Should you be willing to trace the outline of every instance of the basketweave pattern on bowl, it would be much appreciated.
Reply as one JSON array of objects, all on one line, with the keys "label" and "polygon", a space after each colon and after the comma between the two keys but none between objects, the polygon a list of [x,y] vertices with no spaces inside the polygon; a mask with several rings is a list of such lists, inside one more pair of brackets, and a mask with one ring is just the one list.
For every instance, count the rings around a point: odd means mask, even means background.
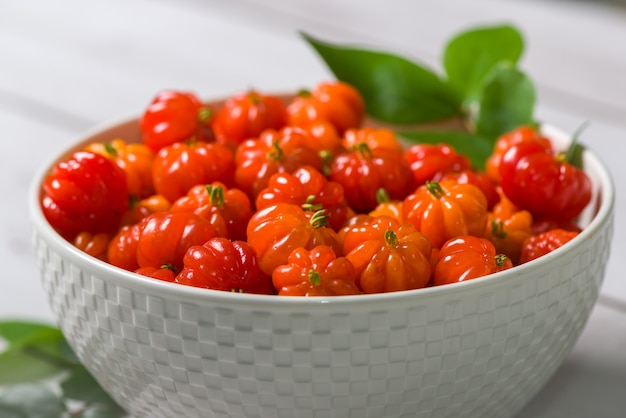
[{"label": "basketweave pattern on bowl", "polygon": [[88,256],[62,257],[48,237],[35,229],[34,244],[43,283],[60,326],[79,357],[110,394],[136,417],[323,417],[505,417],[514,415],[543,385],[561,363],[584,326],[602,281],[612,233],[612,218],[586,239],[580,240],[550,261],[550,269],[529,269],[522,275],[510,274],[487,286],[474,286],[429,293],[427,298],[415,292],[389,306],[374,298],[371,303],[318,305],[299,311],[283,309],[267,310],[267,305],[231,306],[225,303],[209,304],[168,297],[98,275],[95,263],[83,262]]}]

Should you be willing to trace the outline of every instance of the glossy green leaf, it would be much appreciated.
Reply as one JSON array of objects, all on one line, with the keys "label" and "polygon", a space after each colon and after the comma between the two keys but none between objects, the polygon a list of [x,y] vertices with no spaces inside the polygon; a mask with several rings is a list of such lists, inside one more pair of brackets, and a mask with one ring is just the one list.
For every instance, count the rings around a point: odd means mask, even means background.
[{"label": "glossy green leaf", "polygon": [[585,122],[577,129],[573,135],[570,143],[566,152],[566,161],[570,164],[580,169],[583,169],[583,155],[585,151],[585,146],[579,142],[582,133],[588,126],[590,122]]},{"label": "glossy green leaf", "polygon": [[388,123],[403,124],[429,122],[441,120],[460,114],[461,101],[450,86],[431,70],[394,54],[335,45],[317,40],[303,33],[304,39],[314,48],[337,78],[352,85],[359,90],[365,101],[368,114],[375,118]]},{"label": "glossy green leaf", "polygon": [[20,350],[9,350],[0,354],[0,385],[10,385],[48,378],[64,370],[64,366],[57,362],[51,362],[46,359],[32,355]]},{"label": "glossy green leaf", "polygon": [[51,377],[68,367],[78,364],[77,360],[60,330],[47,325],[22,321],[5,321],[0,323],[0,334],[9,344],[5,351],[0,354],[0,384],[5,385],[20,383]]},{"label": "glossy green leaf", "polygon": [[13,406],[4,404],[0,401],[0,417],[5,418],[28,418],[28,416],[26,415],[21,411],[17,408]]},{"label": "glossy green leaf", "polygon": [[11,320],[7,321],[0,321],[0,337],[7,341],[9,343],[16,343],[22,340],[27,340],[46,331],[54,333],[59,333],[58,329],[49,325],[41,323],[32,322],[17,320]]},{"label": "glossy green leaf", "polygon": [[583,155],[585,151],[586,147],[584,145],[577,142],[578,143],[573,143],[568,147],[566,160],[570,164],[575,167],[580,169],[584,169],[583,159]]},{"label": "glossy green leaf", "polygon": [[524,43],[522,35],[515,27],[507,25],[472,28],[463,32],[452,38],[446,46],[444,51],[443,62],[447,75],[449,83],[464,97],[466,102],[476,99],[480,96],[480,91],[484,77],[499,63],[506,62],[513,64],[517,63],[523,53]]},{"label": "glossy green leaf", "polygon": [[62,335],[49,335],[49,338],[42,338],[38,340],[30,342],[28,345],[23,346],[22,350],[33,355],[46,359],[51,362],[56,362],[70,366],[79,364],[78,360]]},{"label": "glossy green leaf", "polygon": [[450,145],[458,152],[467,156],[473,167],[483,170],[486,161],[493,149],[492,142],[484,137],[464,132],[454,131],[412,131],[410,132],[398,132],[399,136],[409,142],[414,143],[420,143],[435,144],[444,143]]},{"label": "glossy green leaf", "polygon": [[79,364],[77,357],[67,343],[64,337],[59,331],[47,330],[43,330],[37,334],[15,342],[9,345],[9,350],[14,351],[20,350],[24,352],[51,362],[57,362],[71,366]]},{"label": "glossy green leaf", "polygon": [[534,123],[533,113],[536,97],[534,85],[530,79],[520,70],[511,64],[499,64],[486,78],[479,101],[476,123],[476,134],[495,141],[498,136],[521,125]]},{"label": "glossy green leaf", "polygon": [[62,417],[66,409],[65,402],[42,384],[23,384],[9,387],[4,390],[0,395],[0,405],[4,405],[7,409],[9,408],[25,417],[32,418],[53,418]]},{"label": "glossy green leaf", "polygon": [[65,338],[59,343],[58,347],[58,353],[61,358],[69,364],[74,365],[82,365],[82,364],[71,347],[69,345]]},{"label": "glossy green leaf", "polygon": [[89,402],[111,404],[115,405],[115,403],[111,397],[106,393],[88,371],[83,367],[77,367],[61,383],[61,389],[65,397],[70,399]]},{"label": "glossy green leaf", "polygon": [[84,410],[80,415],[79,418],[118,418],[125,417],[127,413],[120,408],[116,406],[108,405],[102,405],[99,404],[95,405],[91,405]]}]

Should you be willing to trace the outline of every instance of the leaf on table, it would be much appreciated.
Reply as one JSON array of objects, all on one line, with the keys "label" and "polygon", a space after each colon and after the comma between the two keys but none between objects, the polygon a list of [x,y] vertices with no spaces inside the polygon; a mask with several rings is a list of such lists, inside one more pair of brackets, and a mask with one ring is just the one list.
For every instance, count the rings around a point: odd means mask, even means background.
[{"label": "leaf on table", "polygon": [[467,156],[473,167],[480,170],[484,169],[485,163],[493,149],[492,142],[484,137],[466,132],[454,131],[401,131],[397,133],[400,137],[412,142],[417,143],[435,144],[444,143],[450,145],[457,151]]},{"label": "leaf on table", "polygon": [[[18,321],[0,321],[0,336],[9,343],[4,352],[0,353],[0,385],[2,390],[0,394],[0,418],[43,418],[60,417],[66,411],[65,398],[83,406],[78,411],[74,411],[70,414],[77,418],[124,418],[126,414],[99,385],[79,361],[59,329],[42,324]],[[58,396],[43,385],[28,382],[57,377],[64,377],[60,383],[63,398]]]},{"label": "leaf on table", "polygon": [[82,367],[77,367],[60,384],[63,395],[67,398],[80,401],[99,403],[110,404],[116,405],[114,400],[104,391],[98,383],[86,369]]},{"label": "leaf on table", "polygon": [[91,405],[84,410],[80,415],[79,418],[121,418],[127,416],[125,412],[120,408],[116,406],[106,405]]},{"label": "leaf on table", "polygon": [[17,413],[16,417],[39,418],[52,418],[61,417],[66,411],[66,406],[63,400],[42,384],[33,384],[31,383],[12,386],[5,389],[0,395],[0,412],[4,412],[3,407],[10,413]]},{"label": "leaf on table", "polygon": [[383,122],[399,124],[430,122],[443,120],[459,114],[461,109],[461,101],[452,88],[432,71],[403,57],[388,53],[335,45],[317,40],[303,33],[304,39],[314,48],[337,78],[355,87],[363,95],[368,114]]},{"label": "leaf on table", "polygon": [[479,135],[492,140],[494,144],[497,137],[522,125],[534,123],[533,114],[536,97],[534,84],[521,70],[510,64],[501,63],[494,68],[485,80],[479,103],[475,132]]},{"label": "leaf on table", "polygon": [[52,326],[46,324],[30,322],[18,320],[9,320],[5,321],[0,321],[0,337],[9,343],[17,343],[23,340],[27,340],[46,331],[54,333],[54,332],[59,333],[58,329]]},{"label": "leaf on table", "polygon": [[457,90],[466,102],[478,99],[483,80],[498,63],[505,62],[515,64],[519,61],[524,49],[524,41],[520,32],[514,27],[510,25],[498,25],[473,28],[465,31],[452,38],[445,47],[443,58],[443,64],[447,74],[448,80],[452,87]]},{"label": "leaf on table", "polygon": [[0,385],[12,385],[51,377],[64,370],[64,366],[58,363],[49,361],[27,353],[21,350],[12,350],[10,349],[0,354]]},{"label": "leaf on table", "polygon": [[65,338],[57,345],[59,357],[68,363],[68,364],[73,365],[82,365],[79,358],[78,358],[73,350],[69,345]]},{"label": "leaf on table", "polygon": [[31,341],[22,347],[22,350],[37,357],[44,358],[51,362],[55,362],[67,365],[68,366],[74,366],[80,364],[75,354],[68,344],[63,335],[59,333],[60,334],[43,334],[39,336],[41,338]]},{"label": "leaf on table", "polygon": [[0,417],[5,418],[30,418],[27,416],[18,409],[13,406],[4,404],[1,400],[0,403]]},{"label": "leaf on table", "polygon": [[52,362],[56,361],[73,365],[81,364],[73,351],[69,346],[65,338],[62,333],[58,328],[45,324],[22,321],[0,321],[0,336],[9,343],[9,350],[15,351],[19,349],[25,351],[34,356],[45,358]]},{"label": "leaf on table", "polygon": [[1,321],[0,326],[0,336],[9,343],[4,352],[0,353],[0,385],[7,385],[48,378],[64,370],[68,367],[79,364],[78,360],[59,329],[44,324],[21,321]]}]

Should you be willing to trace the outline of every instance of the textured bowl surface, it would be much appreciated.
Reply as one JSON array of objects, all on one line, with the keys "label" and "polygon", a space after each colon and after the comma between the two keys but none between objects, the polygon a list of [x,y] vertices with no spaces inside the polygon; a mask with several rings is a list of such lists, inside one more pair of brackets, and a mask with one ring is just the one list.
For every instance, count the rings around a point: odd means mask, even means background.
[{"label": "textured bowl surface", "polygon": [[[589,150],[584,153],[584,164],[594,183],[594,202],[580,218],[586,230],[565,246],[544,257],[508,271],[454,285],[390,294],[329,298],[294,298],[235,294],[193,288],[157,281],[120,270],[82,253],[56,234],[46,222],[39,207],[41,180],[53,163],[72,151],[68,149],[48,164],[33,182],[30,203],[35,252],[45,290],[64,333],[78,357],[113,397],[135,417],[494,417],[513,417],[542,387],[571,350],[594,305],[603,277],[612,235],[614,187],[604,165]],[[136,119],[102,128],[83,137],[77,145],[119,137],[131,141],[140,140]],[[568,137],[548,127],[546,133],[563,146]]]}]

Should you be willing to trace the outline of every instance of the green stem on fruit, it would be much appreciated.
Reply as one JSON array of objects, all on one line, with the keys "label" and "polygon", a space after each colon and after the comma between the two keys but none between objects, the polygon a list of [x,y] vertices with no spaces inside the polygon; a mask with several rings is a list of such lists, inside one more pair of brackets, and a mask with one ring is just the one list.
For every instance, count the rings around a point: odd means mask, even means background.
[{"label": "green stem on fruit", "polygon": [[260,104],[262,101],[262,99],[260,95],[256,90],[252,89],[248,91],[248,97],[252,103],[252,104],[256,106]]},{"label": "green stem on fruit", "polygon": [[392,229],[388,229],[385,231],[384,238],[386,243],[389,247],[396,248],[399,244],[398,240],[397,235]]},{"label": "green stem on fruit", "polygon": [[209,185],[210,189],[206,188],[209,192],[209,197],[211,205],[215,207],[219,207],[219,208],[223,207],[225,202],[223,186],[219,185],[214,187]]},{"label": "green stem on fruit", "polygon": [[134,208],[141,202],[141,198],[135,193],[130,193],[128,197],[129,204],[129,208]]},{"label": "green stem on fruit", "polygon": [[379,188],[376,192],[376,200],[378,204],[387,203],[391,201],[390,197],[387,191],[383,188]]},{"label": "green stem on fruit", "polygon": [[497,254],[495,257],[495,262],[497,267],[502,267],[508,261],[508,257],[506,255],[502,254]]},{"label": "green stem on fruit", "polygon": [[314,286],[319,286],[321,283],[321,277],[320,273],[312,269],[310,269],[308,273],[308,279],[310,283]]},{"label": "green stem on fruit", "polygon": [[582,166],[582,155],[583,146],[579,144],[579,140],[580,136],[585,129],[590,125],[589,121],[584,121],[577,129],[572,136],[572,139],[564,157],[566,162],[571,164],[576,167],[581,168]]},{"label": "green stem on fruit", "polygon": [[280,146],[279,139],[277,139],[277,138],[273,140],[271,149],[267,154],[267,158],[272,160],[279,161],[283,160],[285,155],[284,152]]},{"label": "green stem on fruit", "polygon": [[118,155],[118,153],[114,146],[109,142],[104,142],[103,145],[105,149],[106,152],[113,157],[117,157]]},{"label": "green stem on fruit", "polygon": [[491,223],[491,235],[495,237],[496,238],[502,239],[506,238],[507,234],[504,230],[503,220],[497,220],[493,219]]},{"label": "green stem on fruit", "polygon": [[298,89],[297,95],[298,97],[307,98],[311,96],[311,94],[310,90],[304,88],[299,90]]},{"label": "green stem on fruit", "polygon": [[372,156],[372,152],[370,147],[364,142],[362,142],[357,144],[352,148],[357,150],[362,157],[367,158],[371,158]]},{"label": "green stem on fruit", "polygon": [[174,264],[172,263],[165,263],[160,266],[160,269],[166,269],[170,270],[175,273],[177,273],[177,270]]},{"label": "green stem on fruit", "polygon": [[325,210],[321,208],[321,210],[316,211],[313,215],[310,220],[310,224],[315,228],[320,228],[325,226],[329,223],[328,222],[329,215],[327,215]]},{"label": "green stem on fruit", "polygon": [[314,195],[309,195],[307,198],[305,203],[301,205],[302,209],[306,211],[319,211],[323,209],[323,205],[319,203],[314,203],[316,196]]},{"label": "green stem on fruit", "polygon": [[198,110],[197,114],[197,118],[200,123],[205,124],[210,121],[213,116],[213,112],[210,108],[206,107],[202,107]]},{"label": "green stem on fruit", "polygon": [[440,184],[438,182],[434,181],[426,181],[425,185],[427,189],[435,198],[439,199],[444,196],[444,191]]},{"label": "green stem on fruit", "polygon": [[321,160],[322,160],[321,169],[323,174],[327,176],[330,176],[331,172],[331,168],[330,167],[332,163],[333,159],[333,157],[332,153],[328,150],[321,150],[318,154]]}]

